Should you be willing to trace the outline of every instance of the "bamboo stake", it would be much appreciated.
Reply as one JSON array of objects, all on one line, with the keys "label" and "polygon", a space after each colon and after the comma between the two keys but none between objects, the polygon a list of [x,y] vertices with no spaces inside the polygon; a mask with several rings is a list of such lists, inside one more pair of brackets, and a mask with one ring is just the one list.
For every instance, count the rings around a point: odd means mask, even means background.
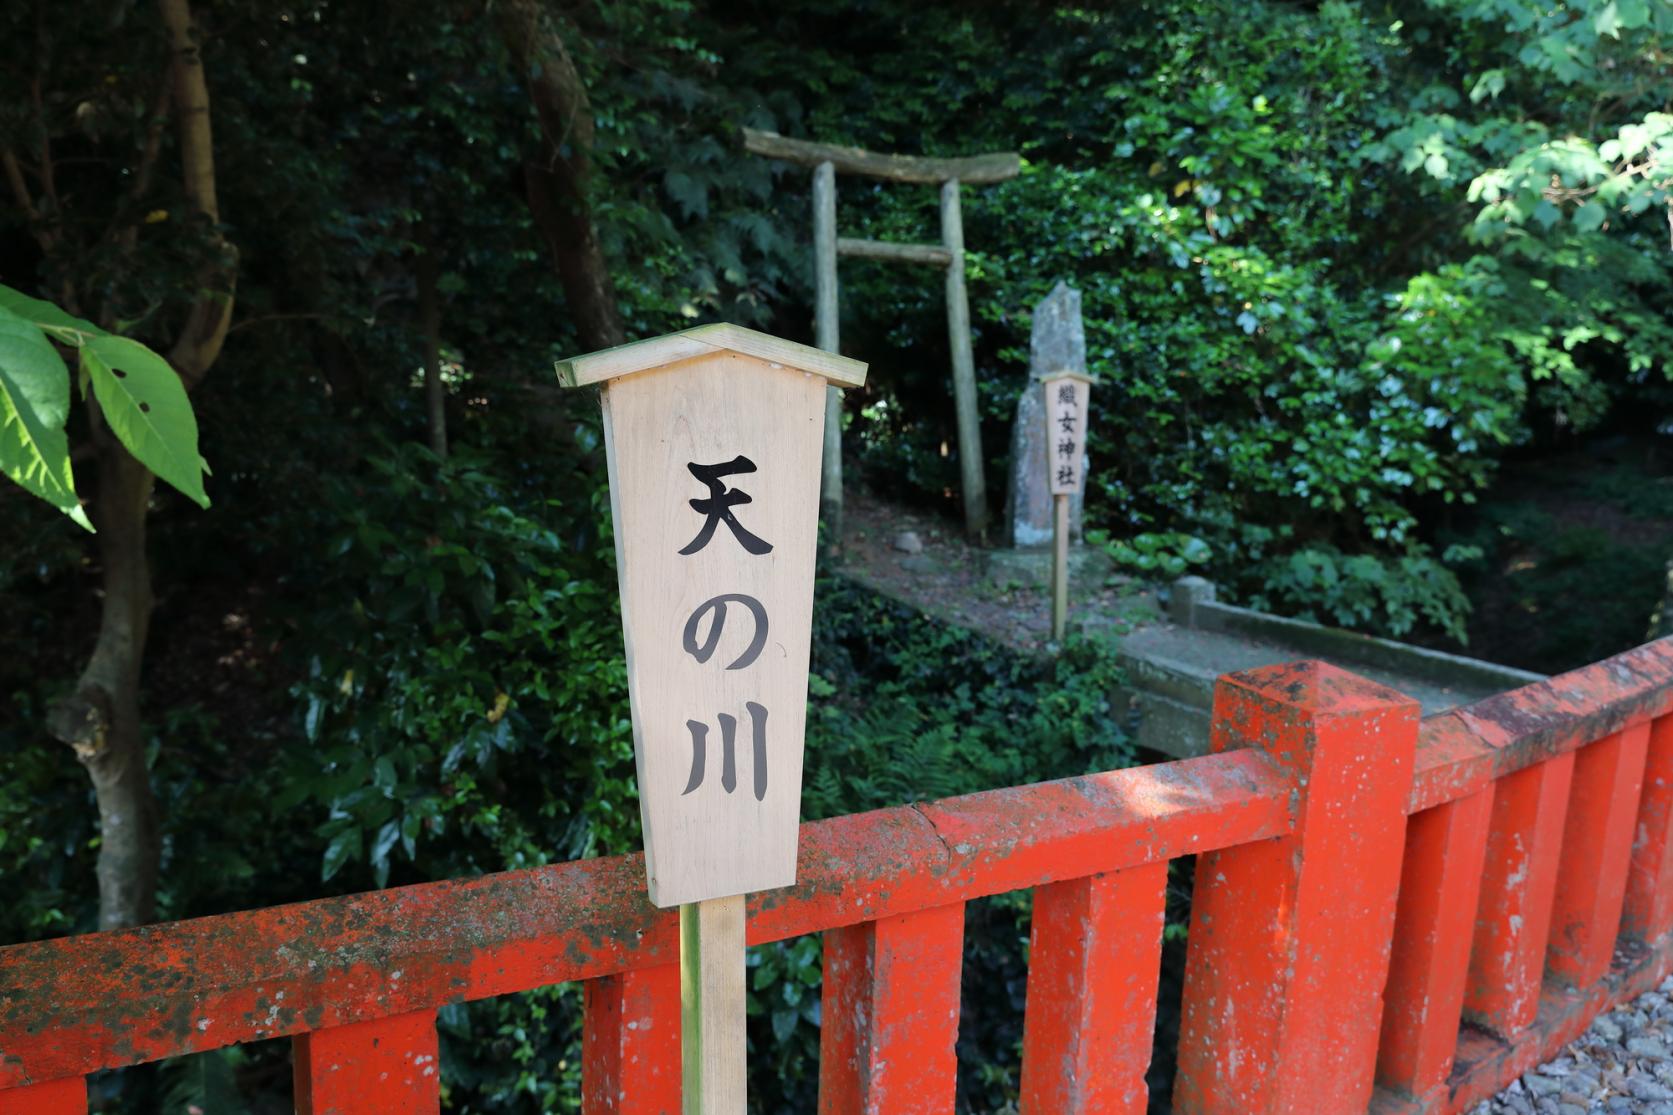
[{"label": "bamboo stake", "polygon": [[680,949],[682,1025],[682,1115],[745,1115],[746,1099],[745,902],[742,894],[681,905],[680,910],[681,945]]},{"label": "bamboo stake", "polygon": [[958,179],[944,182],[941,189],[941,218],[943,245],[951,255],[946,277],[946,294],[966,535],[973,542],[983,541],[987,526],[984,463],[980,439],[980,430],[964,264],[964,246]]},{"label": "bamboo stake", "polygon": [[[827,160],[815,169],[813,181],[815,268],[815,342],[818,348],[834,353],[839,351],[839,312],[838,301],[835,167]],[[828,387],[826,392],[820,505],[831,552],[839,551],[841,546],[843,497],[842,472],[841,391],[835,387]]]}]

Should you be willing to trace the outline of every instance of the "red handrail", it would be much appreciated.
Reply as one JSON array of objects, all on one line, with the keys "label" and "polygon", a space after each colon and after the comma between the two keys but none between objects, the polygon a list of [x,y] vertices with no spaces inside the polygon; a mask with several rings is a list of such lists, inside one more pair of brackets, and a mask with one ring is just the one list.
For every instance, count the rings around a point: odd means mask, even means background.
[{"label": "red handrail", "polygon": [[[797,886],[750,898],[749,941],[826,933],[822,1110],[950,1110],[963,902],[983,895],[1037,888],[1023,1071],[1024,1111],[1142,1110],[1167,860],[1200,853],[1177,1096],[1182,1111],[1294,1110],[1294,1096],[1273,1082],[1326,1071],[1338,1080],[1327,1096],[1310,1084],[1306,1110],[1459,1111],[1583,1027],[1596,1011],[1667,973],[1673,893],[1673,640],[1418,723],[1404,697],[1318,663],[1272,668],[1221,679],[1213,755],[804,824]],[[678,1103],[675,917],[644,900],[642,859],[627,855],[0,949],[0,1111],[85,1111],[85,1074],[262,1038],[293,1035],[302,1111],[435,1110],[434,1011],[444,1004],[586,979],[585,1104],[589,1111],[659,1111]],[[1498,852],[1511,837],[1539,837],[1541,878],[1571,878],[1561,901],[1525,886]],[[1531,953],[1474,926],[1479,912],[1541,921]]]}]

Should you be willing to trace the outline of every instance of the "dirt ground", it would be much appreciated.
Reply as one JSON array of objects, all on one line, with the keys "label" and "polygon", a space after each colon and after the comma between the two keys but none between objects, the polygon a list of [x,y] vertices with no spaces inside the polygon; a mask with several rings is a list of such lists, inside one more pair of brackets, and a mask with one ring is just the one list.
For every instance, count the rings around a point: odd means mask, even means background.
[{"label": "dirt ground", "polygon": [[[960,525],[935,514],[891,504],[870,493],[852,490],[845,494],[842,572],[939,618],[972,629],[1024,651],[1043,651],[1050,642],[1049,552],[1036,555],[994,554],[966,543]],[[1082,553],[1073,560],[1069,613],[1071,631],[1122,633],[1155,614],[1155,602],[1145,587],[1124,577],[1112,575],[1096,553]],[[897,540],[905,531],[916,535],[923,548],[913,554],[896,547]]]}]

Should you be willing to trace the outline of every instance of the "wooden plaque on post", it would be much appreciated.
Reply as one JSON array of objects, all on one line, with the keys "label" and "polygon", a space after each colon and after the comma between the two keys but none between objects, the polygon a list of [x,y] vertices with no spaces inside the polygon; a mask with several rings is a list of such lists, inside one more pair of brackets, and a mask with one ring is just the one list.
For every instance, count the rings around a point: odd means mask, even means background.
[{"label": "wooden plaque on post", "polygon": [[1061,372],[1042,379],[1049,436],[1047,442],[1050,492],[1055,496],[1082,492],[1084,483],[1083,471],[1089,411],[1089,393],[1094,380],[1090,376],[1077,372]]},{"label": "wooden plaque on post", "polygon": [[790,885],[795,875],[826,384],[858,387],[864,379],[866,364],[735,326],[713,324],[559,363],[560,380],[572,386],[603,382],[602,403],[650,899],[661,908]]},{"label": "wooden plaque on post", "polygon": [[1089,395],[1094,379],[1083,372],[1063,371],[1042,378],[1047,426],[1046,450],[1049,489],[1053,498],[1053,549],[1051,638],[1060,643],[1066,635],[1068,600],[1069,496],[1083,491],[1086,437],[1089,418]]}]

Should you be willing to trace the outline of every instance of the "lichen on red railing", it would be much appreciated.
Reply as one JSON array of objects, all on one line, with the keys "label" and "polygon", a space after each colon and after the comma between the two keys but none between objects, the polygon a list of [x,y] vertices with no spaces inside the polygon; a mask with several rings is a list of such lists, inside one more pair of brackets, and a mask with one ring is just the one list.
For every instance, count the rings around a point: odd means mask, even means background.
[{"label": "lichen on red railing", "polygon": [[[1144,1111],[1167,861],[1199,854],[1175,1103],[1181,1111],[1456,1111],[1494,1090],[1584,1027],[1596,1012],[1667,974],[1673,910],[1673,644],[1662,642],[1423,722],[1407,698],[1318,662],[1268,668],[1221,679],[1212,755],[804,824],[797,886],[750,897],[749,942],[826,934],[820,1106],[827,1111],[952,1111],[963,903],[986,895],[1035,888],[1021,1098],[1024,1112]],[[678,1109],[677,919],[644,899],[642,858],[628,855],[0,949],[0,1112],[85,1112],[85,1074],[263,1038],[292,1036],[300,1111],[434,1111],[439,1103],[434,1016],[441,1005],[586,980],[583,1109],[624,1113]]]}]

